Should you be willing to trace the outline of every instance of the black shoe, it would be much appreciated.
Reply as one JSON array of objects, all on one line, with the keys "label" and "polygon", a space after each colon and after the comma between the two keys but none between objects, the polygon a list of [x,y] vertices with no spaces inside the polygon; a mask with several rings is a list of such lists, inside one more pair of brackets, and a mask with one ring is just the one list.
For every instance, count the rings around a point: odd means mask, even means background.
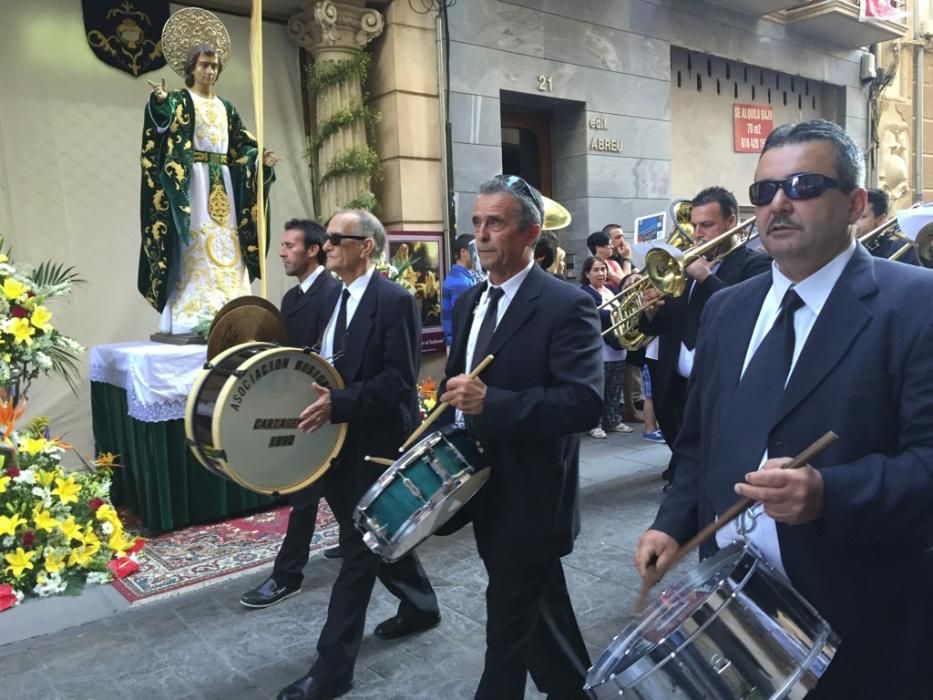
[{"label": "black shoe", "polygon": [[297,587],[280,586],[274,579],[270,577],[259,586],[249,591],[241,596],[240,601],[241,605],[250,608],[259,609],[268,607],[273,605],[300,592],[301,588]]},{"label": "black shoe", "polygon": [[343,682],[323,681],[315,677],[309,673],[287,686],[278,693],[277,700],[330,700],[346,694],[352,687],[352,679]]},{"label": "black shoe", "polygon": [[392,640],[434,628],[440,623],[440,615],[423,615],[407,616],[397,615],[380,623],[374,630],[374,635],[378,638],[384,640]]},{"label": "black shoe", "polygon": [[323,554],[324,558],[333,559],[337,559],[342,558],[342,553],[339,544],[335,546],[324,550]]}]

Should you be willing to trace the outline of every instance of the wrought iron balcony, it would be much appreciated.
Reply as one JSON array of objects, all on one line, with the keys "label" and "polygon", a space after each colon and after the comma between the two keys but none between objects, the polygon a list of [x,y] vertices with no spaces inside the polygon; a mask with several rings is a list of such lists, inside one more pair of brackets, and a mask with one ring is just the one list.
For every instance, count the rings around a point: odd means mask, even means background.
[{"label": "wrought iron balcony", "polygon": [[[797,6],[774,13],[769,18],[784,23],[795,30],[814,36],[844,48],[855,48],[899,38],[905,35],[908,29],[907,16],[903,14],[899,19],[887,20],[859,21],[859,0],[811,0],[805,3],[798,2]],[[887,0],[894,10],[904,11],[904,0]]]}]

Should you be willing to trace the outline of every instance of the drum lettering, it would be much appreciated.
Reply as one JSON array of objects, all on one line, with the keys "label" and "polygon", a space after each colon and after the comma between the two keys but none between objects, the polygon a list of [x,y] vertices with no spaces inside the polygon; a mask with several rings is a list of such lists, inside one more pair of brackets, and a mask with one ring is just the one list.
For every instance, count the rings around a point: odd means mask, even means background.
[{"label": "drum lettering", "polygon": [[293,435],[279,435],[270,437],[269,448],[285,446],[289,446],[293,445],[295,436]]},{"label": "drum lettering", "polygon": [[289,429],[293,430],[297,428],[300,418],[257,418],[254,423],[253,430],[276,430]]}]

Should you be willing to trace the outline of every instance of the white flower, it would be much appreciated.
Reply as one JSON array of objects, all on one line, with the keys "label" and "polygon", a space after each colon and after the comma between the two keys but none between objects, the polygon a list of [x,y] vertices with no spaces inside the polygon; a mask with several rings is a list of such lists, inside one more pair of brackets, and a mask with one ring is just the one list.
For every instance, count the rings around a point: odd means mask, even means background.
[{"label": "white flower", "polygon": [[103,521],[100,526],[101,532],[105,535],[111,535],[113,532],[113,525],[108,521]]},{"label": "white flower", "polygon": [[20,474],[13,478],[14,482],[27,484],[32,485],[36,483],[36,476],[34,468],[30,468],[20,472]]},{"label": "white flower", "polygon": [[111,579],[111,576],[109,572],[103,571],[105,572],[92,572],[87,575],[87,585],[100,585],[108,583]]},{"label": "white flower", "polygon": [[51,358],[43,352],[37,352],[35,358],[36,363],[39,368],[44,371],[52,370],[53,364]]},{"label": "white flower", "polygon": [[34,486],[31,491],[32,495],[37,497],[43,499],[43,503],[50,498],[50,491],[46,488],[39,486]]},{"label": "white flower", "polygon": [[13,546],[14,540],[13,536],[7,535],[2,540],[2,544],[4,548],[9,548]]}]

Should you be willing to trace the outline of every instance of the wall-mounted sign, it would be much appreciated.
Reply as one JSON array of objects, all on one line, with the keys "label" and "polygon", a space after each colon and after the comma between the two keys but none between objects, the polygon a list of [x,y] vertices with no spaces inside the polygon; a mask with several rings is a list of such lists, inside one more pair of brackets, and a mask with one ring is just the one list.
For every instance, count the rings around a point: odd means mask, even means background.
[{"label": "wall-mounted sign", "polygon": [[774,114],[772,106],[743,103],[736,103],[733,107],[734,135],[734,153],[760,153],[768,136],[774,128]]},{"label": "wall-mounted sign", "polygon": [[[589,148],[592,151],[622,153],[622,141],[619,139],[614,139],[594,136],[590,139]],[[608,131],[608,118],[604,115],[599,115],[590,118],[588,121],[589,128],[595,131]]]}]

